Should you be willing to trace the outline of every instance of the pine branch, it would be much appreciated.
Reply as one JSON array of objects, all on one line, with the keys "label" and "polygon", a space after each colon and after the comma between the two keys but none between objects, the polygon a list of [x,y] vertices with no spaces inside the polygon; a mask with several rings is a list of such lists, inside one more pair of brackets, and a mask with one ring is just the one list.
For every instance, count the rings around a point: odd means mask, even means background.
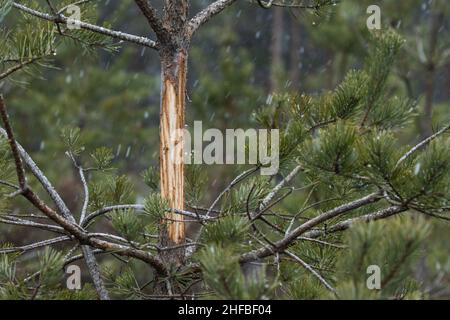
[{"label": "pine branch", "polygon": [[43,58],[44,57],[34,57],[36,58],[29,59],[25,61],[23,61],[11,67],[2,73],[0,75],[0,80],[4,79],[12,74],[17,71],[22,69],[27,66]]},{"label": "pine branch", "polygon": [[401,268],[401,267],[414,252],[413,243],[414,243],[414,239],[409,239],[406,243],[404,249],[402,250],[404,250],[400,258],[395,264],[387,275],[386,275],[381,283],[381,288],[384,288],[387,284],[393,280]]},{"label": "pine branch", "polygon": [[[243,172],[234,178],[230,183],[218,196],[213,202],[208,209],[205,215],[203,218],[209,219],[215,207],[220,201],[223,197],[226,194],[235,186],[259,170],[261,168],[258,166]],[[196,251],[197,247],[188,247],[187,250],[186,256],[189,257]],[[201,225],[200,228],[195,237],[195,241],[198,241],[203,231],[203,225]]]},{"label": "pine branch", "polygon": [[[38,209],[83,243],[89,243],[90,245],[104,249],[116,248],[117,249],[139,257],[154,265],[161,271],[165,269],[160,261],[147,253],[136,251],[134,249],[112,244],[96,239],[91,239],[81,227],[77,225],[70,211],[60,196],[53,187],[47,178],[21,146],[15,141],[10,124],[3,99],[0,96],[0,109],[3,121],[6,127],[6,131],[0,128],[0,133],[8,137],[15,160],[17,173],[19,181],[20,193],[34,205]],[[26,163],[36,177],[41,183],[44,188],[49,194],[63,217],[62,217],[55,211],[49,207],[29,188],[26,185],[25,175],[22,160]],[[100,275],[100,269],[91,250],[88,246],[82,246],[83,253],[96,289],[101,299],[110,299]]]},{"label": "pine branch", "polygon": [[285,254],[293,259],[308,271],[322,283],[325,287],[336,295],[337,295],[337,293],[335,289],[315,270],[308,264],[300,258],[294,254],[288,251],[284,251]]},{"label": "pine branch", "polygon": [[90,234],[84,231],[79,229],[71,224],[52,209],[44,204],[35,194],[30,191],[31,195],[27,193],[23,195],[43,213],[60,226],[47,225],[10,217],[6,216],[0,216],[0,221],[1,223],[39,228],[50,231],[60,233],[68,233],[74,236],[81,243],[85,243],[95,248],[105,251],[114,251],[116,254],[127,257],[132,257],[147,263],[151,265],[160,275],[166,275],[167,271],[165,266],[162,261],[147,252],[126,246],[116,244],[101,240],[94,237]]},{"label": "pine branch", "polygon": [[78,24],[80,28],[96,33],[108,36],[112,38],[121,40],[147,47],[154,49],[158,49],[158,44],[154,41],[147,38],[126,33],[109,29],[99,26],[88,23],[82,21],[72,20],[60,13],[56,16],[41,12],[30,8],[18,3],[14,2],[13,4],[14,8],[38,18],[56,23],[57,24],[65,24],[69,22],[69,20],[74,22]]},{"label": "pine branch", "polygon": [[[74,235],[78,234],[80,241],[84,232],[76,223],[70,211],[60,196],[53,187],[50,182],[20,145],[15,140],[6,110],[6,107],[2,96],[0,96],[0,112],[5,126],[6,132],[15,161],[20,190],[18,192],[26,198],[37,208],[57,223]],[[26,184],[25,172],[22,161],[24,160],[49,194],[63,217],[59,216],[58,213],[46,205]],[[109,300],[109,296],[100,274],[100,269],[94,255],[90,253],[91,249],[87,246],[82,246],[82,250],[85,256],[86,263],[94,283],[96,289],[100,299],[105,300]]]},{"label": "pine branch", "polygon": [[[48,206],[28,187],[19,191],[26,199],[38,209],[45,214],[52,220],[64,228],[68,232],[73,235],[82,242],[85,242],[88,237],[85,233],[79,226],[75,224],[73,217],[69,220],[61,216],[55,211]],[[99,273],[99,268],[94,256],[90,252],[91,249],[87,246],[82,246],[83,253],[85,254],[85,259],[92,277],[100,299],[105,300],[109,299],[109,297]],[[91,245],[94,241],[88,241]],[[3,129],[1,129],[0,132],[1,134]],[[62,199],[61,202],[63,204]]]},{"label": "pine branch", "polygon": [[326,221],[336,217],[342,214],[369,204],[379,201],[381,198],[379,193],[373,193],[362,198],[340,206],[323,213],[316,217],[304,223],[280,240],[274,243],[274,247],[267,246],[241,255],[240,260],[241,263],[245,263],[257,260],[274,254],[278,252],[282,252],[294,242],[302,235],[316,226]]}]

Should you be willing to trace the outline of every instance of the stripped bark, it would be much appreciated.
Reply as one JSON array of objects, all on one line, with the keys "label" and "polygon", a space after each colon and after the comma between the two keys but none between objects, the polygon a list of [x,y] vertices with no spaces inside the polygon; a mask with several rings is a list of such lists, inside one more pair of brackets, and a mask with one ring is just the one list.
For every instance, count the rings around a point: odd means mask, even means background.
[{"label": "stripped bark", "polygon": [[[187,54],[182,50],[176,53],[174,57],[168,58],[173,61],[163,62],[162,71],[162,84],[163,82],[160,121],[160,161],[161,193],[162,197],[168,200],[170,208],[184,210],[184,147],[183,136],[185,104],[186,74],[186,68]],[[180,244],[184,242],[185,236],[185,227],[183,221],[183,216],[175,213],[167,213],[166,218],[174,220],[180,220],[180,222],[169,223],[167,227],[163,232],[167,234],[163,237],[163,245],[170,244]]]}]

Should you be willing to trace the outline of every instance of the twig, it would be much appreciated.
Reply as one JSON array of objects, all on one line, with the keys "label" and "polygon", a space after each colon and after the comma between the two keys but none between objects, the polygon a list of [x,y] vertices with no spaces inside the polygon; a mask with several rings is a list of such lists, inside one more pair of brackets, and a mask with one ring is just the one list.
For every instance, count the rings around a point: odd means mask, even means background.
[{"label": "twig", "polygon": [[38,249],[46,246],[67,241],[72,240],[71,237],[67,236],[63,236],[61,237],[55,238],[23,246],[19,247],[13,247],[0,249],[0,254],[13,253],[18,253],[16,252],[22,253]]},{"label": "twig", "polygon": [[16,141],[14,137],[14,133],[9,121],[9,116],[7,112],[5,103],[2,95],[0,95],[0,114],[7,134],[8,140],[14,160],[18,179],[19,183],[20,192],[23,192],[27,187],[27,183],[26,179],[25,172]]},{"label": "twig", "polygon": [[82,226],[87,212],[89,201],[89,190],[85,175],[85,170],[79,165],[77,163],[73,154],[69,152],[67,154],[74,164],[74,165],[78,170],[81,182],[83,186],[84,194],[84,198],[83,205],[81,211],[79,225]]},{"label": "twig", "polygon": [[6,181],[0,180],[0,185],[3,185],[9,187],[13,189],[18,190],[20,189],[19,186],[16,185]]},{"label": "twig", "polygon": [[443,128],[439,131],[434,134],[421,142],[412,148],[405,154],[400,158],[396,164],[395,169],[397,169],[402,162],[403,162],[414,153],[418,150],[432,141],[445,132],[450,129],[450,124],[449,124]]},{"label": "twig", "polygon": [[387,218],[399,213],[403,212],[408,210],[408,208],[401,206],[393,206],[378,211],[373,213],[368,214],[355,218],[345,220],[327,228],[326,232],[322,230],[315,230],[304,233],[304,237],[310,238],[314,239],[326,234],[334,233],[336,232],[343,231],[351,227],[354,223],[359,222],[367,222],[374,221]]},{"label": "twig", "polygon": [[44,58],[42,57],[35,57],[21,62],[11,67],[2,73],[0,75],[0,80],[5,78],[17,71],[27,66],[28,65],[33,63],[40,59]]},{"label": "twig", "polygon": [[36,287],[34,289],[32,294],[30,298],[30,300],[35,300],[35,299],[37,296],[39,292],[39,290],[41,287],[41,283],[38,283]]},{"label": "twig", "polygon": [[[91,213],[87,216],[82,225],[84,228],[94,219],[100,216],[113,211],[126,210],[131,209],[139,211],[144,211],[146,206],[139,204],[127,204],[123,205],[117,205],[105,207]],[[203,216],[200,216],[195,213],[184,210],[174,209],[167,209],[167,211],[192,218],[197,221],[200,220],[214,220],[215,218]]]},{"label": "twig", "polygon": [[308,264],[300,258],[294,254],[288,251],[284,251],[284,253],[293,259],[301,265],[307,270],[321,282],[325,287],[336,295],[337,295],[337,293],[335,289],[316,271]]},{"label": "twig", "polygon": [[297,165],[283,180],[279,182],[277,186],[264,198],[260,205],[259,209],[260,211],[264,209],[270,202],[275,196],[283,187],[294,179],[297,175],[297,174],[303,170],[303,166]]},{"label": "twig", "polygon": [[66,234],[65,229],[61,227],[53,225],[39,223],[27,220],[20,219],[15,217],[13,217],[6,215],[1,215],[0,218],[0,223],[4,223],[5,224],[22,226],[27,227],[31,227],[40,229],[44,230],[61,234]]},{"label": "twig", "polygon": [[298,240],[301,240],[310,242],[314,242],[320,244],[337,248],[341,249],[345,249],[349,247],[346,247],[348,246],[335,244],[328,242],[312,238],[306,237],[299,237]]},{"label": "twig", "polygon": [[240,174],[236,177],[230,183],[218,196],[211,205],[208,210],[205,217],[209,217],[212,211],[217,204],[227,192],[229,192],[233,187],[246,178],[255,172],[259,170],[259,166],[254,168],[250,169]]}]

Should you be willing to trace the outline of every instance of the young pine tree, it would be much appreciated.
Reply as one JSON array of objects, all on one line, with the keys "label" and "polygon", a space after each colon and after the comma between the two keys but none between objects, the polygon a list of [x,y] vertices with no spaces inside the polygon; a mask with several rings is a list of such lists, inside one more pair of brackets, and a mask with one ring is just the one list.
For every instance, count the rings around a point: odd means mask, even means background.
[{"label": "young pine tree", "polygon": [[[128,179],[111,168],[112,152],[105,148],[86,150],[80,129],[68,128],[61,133],[67,155],[83,185],[82,210],[72,213],[44,174],[15,137],[4,97],[0,98],[1,127],[0,169],[1,223],[14,227],[21,226],[49,232],[55,236],[24,246],[3,243],[0,252],[0,296],[10,299],[109,298],[158,299],[215,297],[224,299],[315,298],[426,298],[419,283],[415,283],[411,275],[414,259],[426,239],[430,228],[421,215],[447,220],[449,193],[448,124],[414,147],[401,145],[396,137],[414,116],[415,102],[396,95],[386,87],[391,68],[404,41],[393,31],[373,33],[364,69],[350,71],[336,89],[319,95],[279,95],[255,115],[255,123],[262,128],[281,129],[280,161],[281,167],[278,175],[269,177],[257,175],[263,164],[239,169],[236,176],[211,204],[201,203],[199,195],[209,192],[200,167],[193,166],[186,175],[189,210],[174,208],[160,192],[157,169],[151,168],[142,175],[150,190],[144,204],[134,203],[134,188]],[[53,55],[54,32],[41,32],[31,38],[29,30],[17,30],[7,55],[17,69],[3,73],[2,80],[25,66],[35,67],[33,56],[45,57]],[[94,288],[86,284],[80,291],[67,291],[62,280],[64,267],[85,258]],[[167,212],[202,226],[182,244],[165,243],[157,235],[179,221]],[[164,258],[173,250],[183,251],[183,263]],[[25,211],[33,208],[40,213],[29,215],[11,210],[22,205]],[[99,264],[97,255],[109,257]],[[379,278],[368,277],[372,269]],[[21,34],[25,40],[14,43]],[[29,206],[19,202],[23,197]],[[26,55],[14,59],[14,54]]]}]

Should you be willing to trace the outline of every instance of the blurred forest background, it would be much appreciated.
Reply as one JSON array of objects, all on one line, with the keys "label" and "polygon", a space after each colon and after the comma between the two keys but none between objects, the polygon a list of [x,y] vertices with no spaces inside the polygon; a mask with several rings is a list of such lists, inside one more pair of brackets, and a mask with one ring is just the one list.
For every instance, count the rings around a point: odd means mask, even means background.
[{"label": "blurred forest background", "polygon": [[[394,27],[407,41],[389,81],[393,91],[401,92],[418,102],[416,124],[401,135],[401,142],[412,144],[427,136],[450,118],[450,7],[447,0],[383,0],[345,0],[319,16],[295,9],[274,8],[266,11],[243,0],[212,21],[196,35],[192,44],[188,81],[186,118],[188,126],[195,120],[203,120],[203,127],[228,128],[251,128],[254,123],[254,112],[274,99],[274,94],[301,93],[315,94],[334,88],[343,78],[348,70],[362,66],[367,47],[366,8],[372,4],[378,4],[381,8],[382,25]],[[81,51],[68,41],[55,56],[54,67],[32,70],[33,76],[18,75],[14,82],[2,82],[2,91],[8,98],[10,114],[18,139],[54,183],[72,209],[77,210],[83,193],[76,169],[64,153],[65,148],[60,138],[60,131],[67,126],[81,128],[85,145],[88,151],[103,146],[112,148],[114,156],[113,164],[119,174],[127,175],[138,190],[135,201],[139,201],[147,195],[148,189],[142,181],[142,174],[149,166],[158,164],[158,143],[160,63],[156,53],[124,42],[110,52],[103,50]],[[417,269],[420,277],[432,287],[433,280],[443,284],[447,291],[429,293],[441,298],[450,296],[448,290],[450,263],[449,251],[450,243],[448,222],[440,222],[435,225],[426,245],[428,254]],[[136,34],[144,34],[149,28],[135,6],[126,1],[99,1],[98,12],[99,22],[113,19],[113,28]],[[203,170],[209,191],[199,197],[207,204],[227,185],[234,171],[233,166],[203,166]],[[0,242],[11,242],[17,245],[29,243],[44,235],[24,229],[0,225]],[[205,6],[209,1],[193,1],[193,12]],[[11,26],[16,22],[11,14],[6,22]]]}]

